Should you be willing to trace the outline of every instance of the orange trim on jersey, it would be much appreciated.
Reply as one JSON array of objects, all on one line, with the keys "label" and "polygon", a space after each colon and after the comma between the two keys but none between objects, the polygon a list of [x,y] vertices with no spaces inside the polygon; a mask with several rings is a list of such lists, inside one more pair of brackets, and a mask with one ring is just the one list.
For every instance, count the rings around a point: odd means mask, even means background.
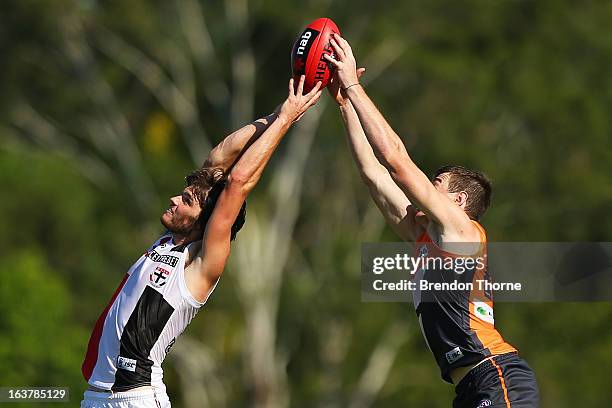
[{"label": "orange trim on jersey", "polygon": [[487,252],[486,246],[487,240],[486,233],[483,227],[477,221],[472,221],[479,231],[481,236],[482,250],[480,254],[484,257],[487,265],[483,268],[476,270],[473,280],[474,288],[470,293],[469,302],[469,312],[470,327],[475,333],[482,345],[490,351],[492,355],[498,355],[518,351],[512,346],[505,342],[492,323],[478,318],[478,314],[475,308],[474,302],[476,301],[484,303],[493,310],[493,301],[489,299],[485,296],[484,290],[479,290],[476,280],[484,280],[488,266],[488,262],[486,262]]},{"label": "orange trim on jersey", "polygon": [[480,235],[480,240],[482,243],[486,243],[487,241],[486,231],[484,229],[477,221],[471,220],[474,225],[476,226],[479,231]]},{"label": "orange trim on jersey", "polygon": [[508,396],[507,387],[506,387],[501,368],[494,360],[494,359],[489,360],[492,362],[493,366],[497,369],[500,382],[502,387],[507,408],[511,408],[511,405]]},{"label": "orange trim on jersey", "polygon": [[[470,329],[474,331],[479,340],[485,348],[489,349],[492,355],[498,355],[517,351],[514,347],[504,341],[504,340],[500,334],[495,328],[493,324],[474,317],[478,315],[474,305],[474,299],[470,297],[469,311],[470,309]],[[490,301],[484,301],[488,306],[492,308],[494,303]]]},{"label": "orange trim on jersey", "polygon": [[452,257],[475,257],[481,254],[484,250],[486,253],[486,244],[487,240],[486,233],[483,227],[475,220],[470,220],[477,228],[479,232],[480,236],[480,242],[481,244],[477,251],[472,254],[458,254],[443,250],[437,243],[433,241],[426,230],[422,233],[420,237],[414,242],[418,243],[422,243],[431,244],[435,250],[438,253]]}]

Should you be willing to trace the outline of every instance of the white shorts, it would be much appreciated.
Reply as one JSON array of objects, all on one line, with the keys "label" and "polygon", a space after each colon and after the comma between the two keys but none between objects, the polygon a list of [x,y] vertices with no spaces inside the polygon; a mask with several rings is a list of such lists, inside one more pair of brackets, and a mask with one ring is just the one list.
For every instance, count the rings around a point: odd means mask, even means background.
[{"label": "white shorts", "polygon": [[81,402],[80,408],[170,408],[171,406],[168,396],[164,390],[156,389],[146,389],[148,390],[117,392],[106,392],[84,391],[84,398]]}]

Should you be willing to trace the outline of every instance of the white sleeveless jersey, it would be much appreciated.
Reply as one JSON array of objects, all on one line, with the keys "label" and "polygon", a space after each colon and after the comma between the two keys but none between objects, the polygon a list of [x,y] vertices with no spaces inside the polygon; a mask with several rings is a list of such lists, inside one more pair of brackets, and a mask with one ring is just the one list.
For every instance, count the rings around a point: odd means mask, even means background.
[{"label": "white sleeveless jersey", "polygon": [[204,303],[198,302],[188,291],[184,274],[185,261],[188,254],[188,246],[174,246],[171,234],[166,233],[132,266],[123,279],[108,305],[99,317],[90,339],[86,356],[82,366],[82,373],[89,384],[105,390],[122,391],[145,385],[165,388],[162,381],[163,373],[161,364],[178,336],[183,332]]}]

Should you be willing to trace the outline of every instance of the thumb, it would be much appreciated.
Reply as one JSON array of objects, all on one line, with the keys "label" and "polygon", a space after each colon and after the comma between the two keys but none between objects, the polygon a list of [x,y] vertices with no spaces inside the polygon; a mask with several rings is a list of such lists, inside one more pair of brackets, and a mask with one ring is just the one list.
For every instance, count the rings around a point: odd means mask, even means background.
[{"label": "thumb", "polygon": [[365,73],[366,69],[365,67],[361,67],[363,68],[358,68],[356,72],[358,80],[364,73]]}]

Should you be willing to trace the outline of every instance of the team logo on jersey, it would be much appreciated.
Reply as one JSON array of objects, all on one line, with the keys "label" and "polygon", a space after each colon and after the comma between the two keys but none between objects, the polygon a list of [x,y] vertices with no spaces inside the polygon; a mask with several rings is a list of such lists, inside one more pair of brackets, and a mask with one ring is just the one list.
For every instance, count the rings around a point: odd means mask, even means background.
[{"label": "team logo on jersey", "polygon": [[152,273],[151,272],[149,277],[151,285],[156,288],[160,288],[164,286],[167,282],[167,278],[169,277],[170,273],[171,272],[161,267],[156,267],[156,268]]},{"label": "team logo on jersey", "polygon": [[117,359],[117,368],[133,372],[137,371],[136,370],[137,361],[133,359],[125,358],[127,357],[118,356]]},{"label": "team logo on jersey", "polygon": [[455,362],[463,357],[463,353],[459,347],[456,347],[450,351],[445,354],[446,358],[449,364],[451,364]]},{"label": "team logo on jersey", "polygon": [[477,317],[489,323],[494,324],[494,319],[493,308],[489,305],[484,302],[475,301],[477,302],[473,302],[474,310]]},{"label": "team logo on jersey", "polygon": [[478,406],[475,408],[483,408],[492,406],[492,403],[490,399],[484,399],[486,400],[482,400]]}]

